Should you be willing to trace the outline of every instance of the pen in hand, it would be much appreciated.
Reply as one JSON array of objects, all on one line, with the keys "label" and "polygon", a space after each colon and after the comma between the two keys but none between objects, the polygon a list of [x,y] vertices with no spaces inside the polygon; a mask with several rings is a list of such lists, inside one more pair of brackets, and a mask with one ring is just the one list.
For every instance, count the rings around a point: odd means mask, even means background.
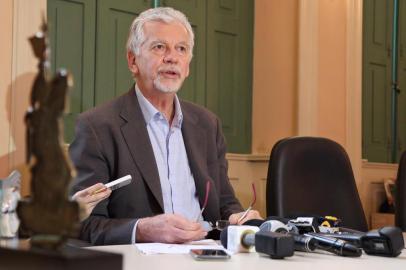
[{"label": "pen in hand", "polygon": [[250,205],[244,212],[242,216],[238,219],[237,224],[238,224],[246,217],[248,213],[252,208]]},{"label": "pen in hand", "polygon": [[250,205],[244,212],[241,216],[237,221],[237,225],[238,224],[247,216],[249,212],[253,207],[256,201],[256,191],[254,183],[252,183],[253,196],[253,200]]}]

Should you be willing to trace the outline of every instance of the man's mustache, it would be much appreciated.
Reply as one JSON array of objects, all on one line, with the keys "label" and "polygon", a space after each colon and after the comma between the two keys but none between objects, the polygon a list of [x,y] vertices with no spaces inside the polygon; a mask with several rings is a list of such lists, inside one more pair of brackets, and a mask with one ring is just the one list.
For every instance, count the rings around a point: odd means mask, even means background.
[{"label": "man's mustache", "polygon": [[158,73],[165,73],[169,72],[174,73],[177,75],[180,75],[181,71],[179,67],[175,66],[166,66],[158,68]]}]

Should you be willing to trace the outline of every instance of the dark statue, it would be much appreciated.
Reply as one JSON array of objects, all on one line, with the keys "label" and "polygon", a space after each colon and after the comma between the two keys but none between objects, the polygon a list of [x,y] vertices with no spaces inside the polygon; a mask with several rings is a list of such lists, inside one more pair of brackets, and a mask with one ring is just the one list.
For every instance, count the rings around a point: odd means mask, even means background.
[{"label": "dark statue", "polygon": [[[48,80],[49,67],[47,53],[47,26],[43,22],[42,31],[29,39],[36,57],[39,61],[38,72],[31,91],[30,106],[25,116],[27,141],[27,163],[31,169],[31,198],[19,201],[17,208],[17,213],[20,220],[20,227],[19,236],[27,236],[31,239],[14,238],[0,241],[0,268],[10,270],[31,269],[52,270],[56,269],[75,270],[86,270],[90,268],[96,268],[100,270],[123,269],[123,255],[80,248],[88,244],[75,239],[79,230],[79,206],[76,201],[68,200],[68,187],[74,174],[70,161],[63,148],[63,129],[62,118],[65,108],[65,103],[71,79],[69,74],[64,70],[58,71],[52,80]],[[14,208],[7,207],[7,213]]]},{"label": "dark statue", "polygon": [[47,27],[45,22],[42,27],[42,31],[29,39],[35,55],[39,62],[38,67],[39,71],[35,79],[32,89],[29,108],[26,114],[27,163],[31,169],[31,198],[20,202],[17,209],[21,224],[21,231],[31,236],[31,246],[55,250],[62,246],[68,237],[76,236],[79,217],[79,208],[77,203],[68,199],[68,187],[72,179],[74,171],[63,149],[63,127],[62,118],[65,108],[69,85],[71,80],[69,73],[65,70],[59,70],[52,80],[48,80],[47,75],[49,68],[47,38]]}]

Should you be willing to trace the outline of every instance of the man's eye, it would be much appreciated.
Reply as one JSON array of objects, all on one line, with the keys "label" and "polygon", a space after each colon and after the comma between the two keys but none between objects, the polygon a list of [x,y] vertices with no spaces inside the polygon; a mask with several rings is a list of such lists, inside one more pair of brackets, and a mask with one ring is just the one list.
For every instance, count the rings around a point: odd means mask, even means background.
[{"label": "man's eye", "polygon": [[185,46],[179,46],[178,49],[178,51],[182,53],[186,53],[188,50],[189,49]]},{"label": "man's eye", "polygon": [[153,49],[155,50],[162,51],[166,49],[164,48],[166,48],[164,44],[157,44],[153,46]]}]

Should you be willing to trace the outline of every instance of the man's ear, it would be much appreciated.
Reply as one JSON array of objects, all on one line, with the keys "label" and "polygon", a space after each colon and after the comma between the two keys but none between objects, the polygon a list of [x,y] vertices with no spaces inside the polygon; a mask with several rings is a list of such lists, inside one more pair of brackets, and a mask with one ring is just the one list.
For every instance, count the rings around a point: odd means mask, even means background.
[{"label": "man's ear", "polygon": [[186,77],[190,76],[189,75],[189,73],[190,69],[188,64],[185,76]]},{"label": "man's ear", "polygon": [[188,64],[186,71],[185,77],[187,78],[189,75],[190,68]]},{"label": "man's ear", "polygon": [[127,59],[128,67],[132,74],[135,76],[139,71],[138,67],[136,63],[136,58],[135,54],[131,51],[127,51]]},{"label": "man's ear", "polygon": [[190,66],[191,58],[190,59],[187,66],[185,77],[187,78],[189,75],[190,70]]}]

